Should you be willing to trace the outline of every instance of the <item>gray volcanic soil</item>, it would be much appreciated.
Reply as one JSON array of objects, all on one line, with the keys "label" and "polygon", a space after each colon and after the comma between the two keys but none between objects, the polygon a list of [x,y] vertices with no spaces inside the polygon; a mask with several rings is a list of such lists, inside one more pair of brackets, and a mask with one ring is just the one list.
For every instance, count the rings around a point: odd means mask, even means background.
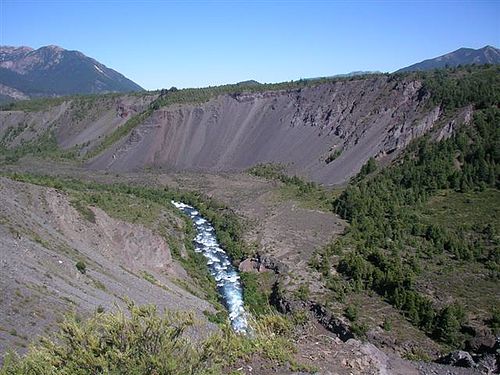
[{"label": "gray volcanic soil", "polygon": [[[185,272],[172,258],[169,247],[164,239],[141,225],[133,224],[114,219],[98,208],[92,208],[95,215],[95,223],[84,219],[70,203],[67,195],[57,190],[0,178],[0,285],[2,292],[0,303],[0,353],[4,353],[8,348],[22,351],[30,340],[43,333],[52,331],[65,312],[72,311],[85,315],[95,311],[99,305],[108,310],[124,306],[127,299],[139,304],[156,304],[160,310],[165,308],[195,312],[200,323],[199,334],[208,329],[202,327],[208,324],[202,312],[214,310],[208,302],[193,295],[177,285],[176,279],[190,281]],[[74,266],[81,259],[87,266],[87,272],[83,274]],[[159,284],[154,284],[144,279],[143,271],[153,275]],[[171,221],[183,224],[173,216]],[[177,236],[182,239],[183,233],[178,231]],[[168,232],[176,228],[166,228]]]},{"label": "gray volcanic soil", "polygon": [[[363,164],[372,156],[384,159],[388,154],[391,159],[413,139],[424,134],[442,121],[440,107],[430,108],[421,90],[421,82],[409,80],[398,82],[384,76],[373,78],[332,82],[302,89],[259,93],[224,95],[199,105],[174,105],[157,110],[150,118],[133,130],[131,134],[90,162],[90,168],[123,172],[152,167],[175,171],[219,172],[244,170],[256,164],[269,162],[286,164],[289,171],[326,184],[342,184],[358,172]],[[341,155],[328,165],[325,160],[336,150],[341,150]],[[471,114],[460,114],[461,120],[468,120]],[[451,130],[445,127],[443,137]]]},{"label": "gray volcanic soil", "polygon": [[[259,163],[281,163],[286,165],[287,171],[327,185],[342,185],[355,175],[371,156],[384,163],[391,160],[414,139],[431,131],[439,138],[450,136],[457,123],[470,121],[472,111],[468,107],[451,115],[442,113],[440,108],[431,106],[420,82],[408,78],[400,80],[381,75],[362,79],[342,80],[296,89],[255,93],[237,93],[219,96],[201,104],[175,104],[155,110],[151,116],[137,126],[127,135],[86,163],[90,169],[117,172],[137,172],[149,168],[164,170],[218,173],[243,171]],[[158,94],[150,93],[142,95],[131,95],[71,98],[59,105],[40,112],[0,111],[0,130],[1,144],[8,148],[17,147],[25,142],[41,138],[48,130],[55,135],[58,146],[66,150],[75,149],[82,156],[94,149],[110,134],[124,125],[129,119],[145,110]],[[341,153],[336,159],[327,164],[327,159],[334,153]]]}]

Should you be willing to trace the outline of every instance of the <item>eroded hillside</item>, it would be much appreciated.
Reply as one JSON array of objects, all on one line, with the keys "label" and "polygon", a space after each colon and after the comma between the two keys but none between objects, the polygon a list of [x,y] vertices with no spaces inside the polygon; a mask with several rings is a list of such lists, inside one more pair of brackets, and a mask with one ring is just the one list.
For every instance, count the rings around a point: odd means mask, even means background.
[{"label": "eroded hillside", "polygon": [[[87,206],[88,192],[69,192],[1,178],[0,183],[0,243],[1,271],[0,281],[2,292],[0,307],[0,351],[4,352],[8,349],[22,349],[34,338],[44,332],[50,332],[66,312],[74,311],[85,316],[96,310],[113,310],[132,301],[138,304],[155,303],[161,310],[165,307],[197,312],[200,323],[205,321],[203,311],[213,311],[213,307],[207,301],[188,292],[181,286],[187,282],[197,289],[186,272],[172,256],[172,245],[167,243],[167,234],[180,239],[184,238],[183,221],[167,210],[161,210],[157,207],[148,207],[153,213],[149,219],[128,218],[122,212],[127,212],[131,215],[141,213],[138,209],[113,207],[117,204],[142,204],[136,200],[108,196],[102,193],[89,194],[96,199],[106,199],[101,205],[116,217],[111,216],[98,206]],[[154,222],[158,220],[165,236],[161,236],[145,226],[149,221]]]},{"label": "eroded hillside", "polygon": [[[413,137],[425,133],[439,117],[439,109],[428,110],[423,108],[424,102],[419,96],[420,83],[416,82],[389,82],[387,76],[356,81],[329,83],[297,90],[221,96],[202,105],[186,105],[169,107],[155,111],[147,121],[135,128],[130,136],[91,162],[91,168],[125,171],[146,166],[162,167],[175,170],[191,170],[216,172],[246,169],[258,163],[271,162],[290,164],[290,170],[324,183],[342,183],[360,168],[370,156],[392,152],[405,146]],[[338,158],[329,163],[325,162],[330,154],[340,151]]]},{"label": "eroded hillside", "polygon": [[[167,91],[155,102],[156,95],[71,100],[45,111],[26,114],[15,111],[1,111],[3,142],[6,148],[12,149],[24,142],[25,149],[33,138],[42,137],[46,147],[48,135],[42,136],[48,130],[66,156],[85,159],[89,168],[119,172],[138,171],[146,167],[174,171],[223,172],[244,170],[259,163],[283,163],[288,171],[325,184],[342,184],[357,173],[371,156],[390,161],[415,138],[421,136],[437,126],[444,129],[440,137],[450,135],[455,124],[470,121],[471,111],[467,106],[451,114],[444,115],[439,105],[433,105],[429,100],[429,94],[423,87],[422,81],[413,76],[403,77],[377,75],[359,78],[335,80],[282,89],[253,92],[243,89],[206,98],[207,102],[175,104],[176,92]],[[171,105],[163,106],[164,98],[174,98]]]}]

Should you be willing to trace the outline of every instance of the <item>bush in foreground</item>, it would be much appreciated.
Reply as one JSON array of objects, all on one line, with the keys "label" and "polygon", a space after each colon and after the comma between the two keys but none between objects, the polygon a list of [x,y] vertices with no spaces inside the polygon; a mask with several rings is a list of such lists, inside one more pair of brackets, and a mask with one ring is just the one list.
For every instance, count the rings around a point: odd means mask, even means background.
[{"label": "bush in foreground", "polygon": [[292,324],[285,317],[274,314],[263,316],[252,322],[253,332],[247,336],[235,334],[228,325],[202,342],[192,343],[184,332],[195,323],[192,314],[167,311],[160,315],[154,306],[139,306],[130,305],[128,313],[97,313],[87,320],[81,321],[70,315],[61,325],[59,333],[52,339],[42,338],[38,344],[32,346],[26,356],[20,357],[15,354],[7,354],[0,375],[15,374],[69,374],[73,375],[96,374],[216,374],[231,367],[236,361],[248,359],[254,355],[259,355],[268,360],[281,364],[287,363],[296,366],[293,360],[294,347],[291,343]]}]

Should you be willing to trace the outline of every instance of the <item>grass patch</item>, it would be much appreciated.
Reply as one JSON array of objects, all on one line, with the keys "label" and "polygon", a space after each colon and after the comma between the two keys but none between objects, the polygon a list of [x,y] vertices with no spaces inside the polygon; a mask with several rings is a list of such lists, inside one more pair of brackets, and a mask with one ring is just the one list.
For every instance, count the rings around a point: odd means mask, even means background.
[{"label": "grass patch", "polygon": [[244,303],[248,311],[257,316],[265,314],[275,310],[273,306],[269,303],[275,276],[270,272],[259,273],[247,272],[240,272],[240,276],[243,288],[243,297]]},{"label": "grass patch", "polygon": [[0,111],[15,111],[36,112],[46,110],[59,105],[66,101],[71,99],[67,97],[59,97],[57,98],[43,98],[27,100],[23,100],[10,103],[0,106]]},{"label": "grass patch", "polygon": [[77,199],[74,199],[70,201],[71,205],[78,211],[83,218],[90,222],[95,224],[96,222],[96,218],[94,212],[90,209],[86,203],[81,200]]},{"label": "grass patch", "polygon": [[283,183],[279,190],[279,198],[283,200],[293,200],[297,201],[305,208],[312,209],[316,209],[324,211],[331,211],[334,200],[337,194],[326,190],[317,184],[303,179],[297,176],[288,176],[285,172],[285,166],[280,164],[259,164],[247,170],[250,174],[270,180],[279,181]]},{"label": "grass patch", "polygon": [[8,148],[4,145],[0,147],[0,154],[3,158],[3,163],[7,164],[16,162],[21,158],[27,155],[31,155],[44,158],[49,158],[59,160],[75,160],[77,155],[77,149],[63,150],[58,147],[56,138],[52,130],[47,130],[43,135],[36,139],[27,142],[23,142],[17,147],[12,149]]},{"label": "grass patch", "polygon": [[146,280],[152,284],[156,285],[158,284],[158,280],[156,279],[154,275],[151,274],[146,271],[141,271],[140,273],[142,277],[142,278]]},{"label": "grass patch", "polygon": [[218,311],[215,313],[213,313],[207,310],[203,310],[203,314],[207,317],[208,321],[218,325],[222,325],[227,324],[228,320],[228,316],[227,311],[224,310]]},{"label": "grass patch", "polygon": [[[486,189],[482,191],[457,192],[452,190],[444,190],[439,192],[429,200],[421,212],[429,222],[432,222],[453,231],[464,231],[469,232],[476,231],[489,232],[492,230],[497,236],[500,232],[500,205],[492,205],[492,202],[500,202],[500,191],[497,189]],[[455,220],[450,220],[451,216]]]}]

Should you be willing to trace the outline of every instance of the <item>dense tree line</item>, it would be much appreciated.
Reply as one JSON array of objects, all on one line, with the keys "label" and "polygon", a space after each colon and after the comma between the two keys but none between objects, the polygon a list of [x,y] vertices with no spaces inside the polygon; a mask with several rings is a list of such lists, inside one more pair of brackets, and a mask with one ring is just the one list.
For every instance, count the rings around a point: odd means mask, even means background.
[{"label": "dense tree line", "polygon": [[430,103],[434,105],[439,105],[446,110],[451,110],[473,104],[476,109],[484,109],[492,106],[496,106],[500,101],[500,66],[496,65],[487,65],[473,66],[469,66],[435,70],[430,72],[422,72],[416,73],[418,78],[423,81],[423,93],[430,95]]},{"label": "dense tree line", "polygon": [[440,189],[452,189],[458,192],[481,191],[487,188],[500,188],[500,110],[498,106],[500,102],[499,66],[487,66],[434,71],[429,73],[418,73],[423,82],[423,95],[430,95],[429,102],[449,112],[467,105],[472,105],[475,110],[472,123],[462,127],[451,137],[440,142],[432,141],[428,135],[413,143],[396,164],[376,173],[376,160],[370,159],[353,182],[334,203],[334,210],[351,223],[348,234],[324,253],[323,262],[332,252],[332,248],[341,255],[338,269],[357,288],[374,290],[406,315],[411,322],[433,336],[453,346],[460,346],[463,340],[461,328],[466,319],[464,309],[457,304],[438,309],[434,307],[430,299],[416,290],[415,280],[420,271],[418,258],[444,254],[462,261],[476,261],[484,263],[497,278],[500,274],[500,256],[498,248],[498,236],[493,225],[477,229],[473,237],[466,233],[447,229],[437,223],[424,220],[418,210]]},{"label": "dense tree line", "polygon": [[418,208],[440,189],[453,189],[457,191],[482,190],[486,188],[498,188],[500,179],[500,109],[494,106],[476,111],[472,125],[462,127],[453,137],[440,142],[433,142],[426,136],[413,144],[397,164],[382,171],[374,176],[369,174],[375,171],[373,158],[368,162],[357,181],[343,192],[335,202],[335,211],[351,222],[348,236],[351,249],[342,255],[338,270],[359,287],[371,289],[383,296],[393,305],[404,312],[408,319],[427,332],[456,347],[460,342],[460,328],[465,319],[462,308],[455,306],[449,306],[437,311],[428,298],[415,290],[414,280],[419,271],[415,257],[447,253],[458,260],[483,262],[498,275],[500,268],[498,245],[494,228],[490,226],[474,238],[469,238],[466,234],[450,231],[434,223],[426,223],[418,214]]}]

